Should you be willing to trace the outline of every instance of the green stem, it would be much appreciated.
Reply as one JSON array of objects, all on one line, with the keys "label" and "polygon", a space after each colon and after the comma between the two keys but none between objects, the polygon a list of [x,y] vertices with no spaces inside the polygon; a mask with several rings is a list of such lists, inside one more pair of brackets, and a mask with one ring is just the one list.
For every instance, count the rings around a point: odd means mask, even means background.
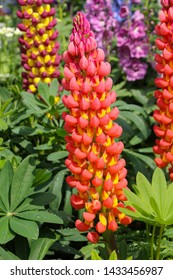
[{"label": "green stem", "polygon": [[111,230],[106,230],[103,234],[103,238],[106,244],[106,246],[107,252],[109,257],[110,255],[114,250],[117,254],[117,247],[115,237],[114,232],[110,231]]},{"label": "green stem", "polygon": [[153,226],[152,234],[151,241],[151,252],[150,250],[151,256],[151,260],[154,260],[154,249],[153,251],[154,247],[154,240],[155,234],[156,226]]},{"label": "green stem", "polygon": [[156,260],[159,260],[160,255],[160,251],[161,241],[164,229],[164,225],[163,224],[160,228],[159,234],[157,247],[156,254]]},{"label": "green stem", "polygon": [[150,0],[146,0],[145,3],[145,8],[148,9],[149,1]]}]

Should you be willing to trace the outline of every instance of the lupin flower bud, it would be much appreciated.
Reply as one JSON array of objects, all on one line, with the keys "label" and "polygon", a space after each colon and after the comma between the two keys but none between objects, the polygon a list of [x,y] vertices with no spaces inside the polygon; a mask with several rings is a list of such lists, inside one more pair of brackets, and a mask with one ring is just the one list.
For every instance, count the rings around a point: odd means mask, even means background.
[{"label": "lupin flower bud", "polygon": [[53,0],[17,0],[20,5],[22,9],[17,12],[18,17],[23,21],[18,24],[18,28],[24,33],[19,39],[21,46],[21,51],[22,65],[25,71],[22,73],[23,81],[23,88],[28,91],[34,93],[36,92],[38,81],[49,83],[55,78],[59,77],[59,73],[58,66],[60,61],[60,57],[58,56],[57,52],[59,48],[59,43],[55,41],[58,35],[58,33],[54,28],[57,22],[54,17],[55,13],[55,9],[50,6]]},{"label": "lupin flower bud", "polygon": [[70,112],[62,114],[65,121],[64,127],[69,134],[66,138],[67,143],[66,148],[69,153],[69,155],[65,162],[72,175],[67,177],[67,183],[71,188],[75,188],[77,192],[71,196],[71,204],[77,210],[84,209],[83,216],[83,220],[76,220],[76,226],[79,231],[88,231],[87,239],[96,244],[100,235],[107,230],[116,231],[118,222],[127,224],[131,222],[131,218],[127,217],[123,219],[118,210],[119,202],[123,203],[126,199],[123,190],[127,188],[125,160],[121,158],[121,153],[124,147],[122,142],[115,141],[122,133],[122,129],[115,121],[119,115],[118,107],[110,108],[111,104],[115,102],[116,98],[115,92],[111,90],[113,82],[109,75],[111,71],[111,67],[109,63],[104,61],[105,55],[103,50],[97,47],[94,34],[90,29],[90,25],[85,16],[79,11],[73,21],[73,28],[68,49],[63,55],[65,61],[64,72],[64,77],[62,80],[62,84],[65,89],[70,91],[70,95],[65,95],[62,100]]},{"label": "lupin flower bud", "polygon": [[173,40],[173,28],[172,24],[173,16],[173,1],[167,0],[162,0],[161,3],[163,7],[162,8],[159,14],[159,18],[160,22],[155,29],[158,36],[160,36],[156,40],[156,47],[160,50],[160,54],[157,53],[155,57],[156,65],[156,69],[160,76],[155,79],[155,84],[159,89],[155,91],[155,95],[157,102],[158,109],[155,110],[153,116],[157,123],[154,127],[154,131],[157,137],[156,144],[153,148],[154,152],[160,156],[156,157],[155,161],[158,167],[163,168],[167,166],[169,167],[170,179],[173,180],[173,48],[172,44]]}]

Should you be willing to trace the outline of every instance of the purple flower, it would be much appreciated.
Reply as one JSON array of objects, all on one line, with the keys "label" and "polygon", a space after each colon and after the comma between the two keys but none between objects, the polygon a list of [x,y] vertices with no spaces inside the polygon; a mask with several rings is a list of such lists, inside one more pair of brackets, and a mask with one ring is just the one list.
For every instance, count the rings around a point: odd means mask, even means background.
[{"label": "purple flower", "polygon": [[127,67],[125,73],[126,71],[126,77],[128,81],[133,81],[140,80],[144,78],[146,74],[148,65],[147,64],[142,62],[137,59],[132,59],[131,62],[131,64]]},{"label": "purple flower", "polygon": [[119,30],[117,34],[117,45],[118,49],[119,63],[123,70],[126,75],[127,80],[133,81],[144,78],[147,70],[147,64],[142,62],[141,63],[141,58],[146,58],[149,51],[148,40],[146,32],[146,28],[144,22],[144,17],[142,13],[137,9],[131,17],[124,21]]},{"label": "purple flower", "polygon": [[145,28],[145,24],[143,22],[139,21],[140,22],[136,22],[132,23],[129,29],[129,33],[130,37],[134,39],[138,39],[142,38],[146,36]]},{"label": "purple flower", "polygon": [[120,47],[125,45],[128,44],[129,40],[128,32],[128,28],[125,27],[127,26],[122,26],[117,34],[117,46]]},{"label": "purple flower", "polygon": [[145,58],[148,54],[149,50],[149,47],[147,43],[143,43],[143,42],[141,43],[140,41],[136,41],[134,44],[130,44],[129,48],[130,50],[130,56],[133,58],[137,58],[137,59],[141,58]]},{"label": "purple flower", "polygon": [[128,6],[123,5],[122,7],[121,5],[120,12],[120,17],[122,18],[126,18],[129,14],[130,12]]},{"label": "purple flower", "polygon": [[118,25],[116,20],[114,17],[112,9],[111,0],[87,0],[85,6],[85,14],[89,22],[90,22],[92,31],[95,33],[95,36],[98,46],[99,47],[103,49],[108,56],[109,53],[110,45],[111,45],[113,38],[114,38],[118,28]]}]

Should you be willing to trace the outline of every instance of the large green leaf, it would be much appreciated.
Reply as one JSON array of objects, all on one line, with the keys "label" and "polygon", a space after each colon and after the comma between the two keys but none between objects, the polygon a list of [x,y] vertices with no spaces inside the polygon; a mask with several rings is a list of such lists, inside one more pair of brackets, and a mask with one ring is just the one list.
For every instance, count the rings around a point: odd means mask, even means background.
[{"label": "large green leaf", "polygon": [[0,244],[4,244],[13,239],[15,235],[14,232],[13,233],[9,227],[9,217],[5,216],[1,218],[0,219]]},{"label": "large green leaf", "polygon": [[59,217],[56,215],[45,210],[45,211],[34,210],[32,211],[26,211],[19,213],[16,214],[16,216],[17,216],[24,219],[28,220],[37,221],[41,223],[45,223],[43,222],[49,223],[62,224],[63,222],[63,220]]},{"label": "large green leaf", "polygon": [[33,239],[37,239],[39,234],[39,229],[37,223],[33,221],[26,220],[20,219],[22,218],[14,217],[14,216],[10,218],[10,226],[12,230],[13,231],[18,234],[24,237]]},{"label": "large green leaf", "polygon": [[13,176],[13,169],[11,164],[8,160],[4,165],[4,166],[0,173],[0,193],[1,199],[3,203],[6,208],[7,211],[9,211],[9,191],[11,184]]},{"label": "large green leaf", "polygon": [[12,181],[11,190],[11,203],[10,210],[11,212],[15,210],[15,209],[28,195],[32,186],[34,178],[35,163],[33,158],[29,156],[28,157],[24,159],[17,169],[15,173]]}]

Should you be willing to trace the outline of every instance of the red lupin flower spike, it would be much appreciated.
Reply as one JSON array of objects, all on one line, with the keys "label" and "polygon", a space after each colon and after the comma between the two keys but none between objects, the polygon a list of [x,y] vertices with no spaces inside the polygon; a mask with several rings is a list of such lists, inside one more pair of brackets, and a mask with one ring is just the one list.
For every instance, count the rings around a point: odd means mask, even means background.
[{"label": "red lupin flower spike", "polygon": [[155,84],[159,89],[155,91],[155,98],[157,99],[157,103],[158,109],[155,110],[153,116],[157,124],[155,124],[153,129],[155,133],[158,138],[153,149],[155,153],[160,156],[155,158],[155,161],[158,167],[163,168],[169,166],[170,179],[173,180],[173,48],[172,44],[173,40],[173,27],[172,23],[173,17],[173,0],[161,0],[162,8],[159,14],[159,18],[160,22],[155,28],[157,36],[160,36],[156,40],[156,45],[160,52],[156,54],[155,58],[156,64],[156,69],[159,74],[159,77],[155,79]]},{"label": "red lupin flower spike", "polygon": [[87,239],[96,244],[101,233],[117,230],[117,222],[123,223],[127,224],[131,222],[131,218],[124,219],[125,215],[120,213],[117,209],[119,202],[123,203],[126,199],[123,191],[127,186],[125,160],[121,158],[121,153],[124,147],[122,142],[115,141],[115,138],[119,138],[122,133],[122,129],[118,124],[113,121],[117,119],[119,112],[115,106],[111,111],[110,105],[115,102],[116,98],[115,92],[111,90],[113,82],[109,75],[111,71],[111,67],[109,63],[104,61],[105,56],[103,50],[97,47],[94,35],[90,28],[90,24],[82,13],[78,12],[73,22],[74,27],[71,35],[68,50],[62,55],[65,61],[64,72],[64,77],[62,81],[62,85],[66,90],[70,91],[70,95],[65,95],[62,100],[70,112],[62,114],[65,121],[64,126],[69,135],[66,138],[67,145],[66,146],[69,155],[65,162],[72,175],[67,177],[67,182],[70,187],[76,189],[76,194],[71,195],[71,204],[77,210],[84,209],[83,216],[83,221],[77,220],[75,224],[79,231],[88,231]]},{"label": "red lupin flower spike", "polygon": [[22,73],[23,81],[23,88],[29,92],[35,93],[37,89],[37,85],[39,81],[45,82],[49,84],[53,79],[58,77],[59,73],[58,66],[60,61],[60,57],[57,53],[59,48],[59,44],[56,40],[58,35],[58,31],[53,29],[57,22],[54,16],[56,12],[54,8],[49,5],[54,1],[52,0],[18,0],[19,5],[20,3],[21,9],[16,13],[22,22],[18,24],[18,28],[23,31],[23,35],[19,39],[21,46],[21,51],[22,65],[25,71]]}]

